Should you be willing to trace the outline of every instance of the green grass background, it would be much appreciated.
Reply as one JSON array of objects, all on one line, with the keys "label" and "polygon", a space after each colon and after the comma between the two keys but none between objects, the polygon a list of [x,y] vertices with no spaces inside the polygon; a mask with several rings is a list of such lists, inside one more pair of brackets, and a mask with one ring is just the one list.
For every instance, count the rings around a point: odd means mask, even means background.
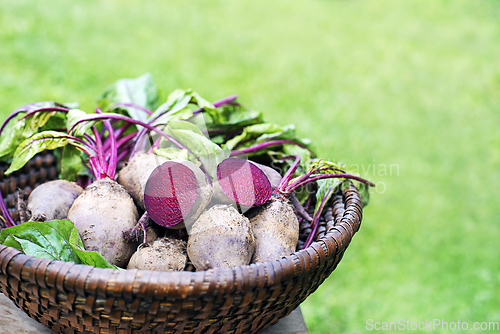
[{"label": "green grass background", "polygon": [[0,113],[3,118],[18,106],[40,100],[79,101],[83,109],[91,110],[96,96],[108,85],[121,77],[136,77],[149,70],[165,94],[176,88],[192,88],[212,101],[237,92],[242,103],[264,112],[268,120],[281,124],[295,123],[301,135],[312,139],[320,156],[360,166],[361,173],[379,185],[365,211],[363,224],[337,269],[301,307],[311,333],[366,333],[365,320],[384,321],[440,319],[450,322],[500,321],[499,211],[500,161],[500,3],[496,1],[341,0],[235,1],[95,1],[48,1],[4,0],[0,2]]}]

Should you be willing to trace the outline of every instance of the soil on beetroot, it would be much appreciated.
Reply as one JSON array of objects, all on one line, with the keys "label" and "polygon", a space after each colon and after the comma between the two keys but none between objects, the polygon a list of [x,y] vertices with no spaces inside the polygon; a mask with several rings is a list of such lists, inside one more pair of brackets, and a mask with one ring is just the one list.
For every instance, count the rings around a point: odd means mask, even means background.
[{"label": "soil on beetroot", "polygon": [[34,189],[31,193],[27,201],[27,214],[29,220],[35,222],[42,222],[57,219],[57,220],[67,218],[68,212],[76,198],[83,192],[83,189],[75,183],[64,180],[54,180],[42,184]]},{"label": "soil on beetroot", "polygon": [[205,270],[216,267],[231,267],[249,264],[255,249],[255,241],[248,218],[240,214],[234,207],[226,205],[215,205],[204,212],[193,225],[189,236],[187,249],[190,260],[198,270]]},{"label": "soil on beetroot", "polygon": [[123,186],[107,178],[92,183],[85,190],[75,201],[68,214],[68,218],[74,223],[81,237],[86,250],[97,251],[110,263],[118,266],[122,268],[126,266],[130,258],[137,248],[137,243],[126,243],[122,235],[122,232],[133,227],[139,218],[137,210],[133,200]]},{"label": "soil on beetroot", "polygon": [[126,269],[137,269],[161,271],[182,271],[186,267],[187,261],[186,242],[179,240],[167,238],[161,238],[154,241],[139,246],[136,252],[132,256]]}]

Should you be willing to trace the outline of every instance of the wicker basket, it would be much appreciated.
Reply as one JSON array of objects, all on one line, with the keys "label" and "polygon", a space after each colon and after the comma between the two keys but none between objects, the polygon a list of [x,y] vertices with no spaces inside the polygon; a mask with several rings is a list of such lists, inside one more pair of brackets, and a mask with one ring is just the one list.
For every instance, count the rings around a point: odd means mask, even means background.
[{"label": "wicker basket", "polygon": [[[362,208],[361,200],[355,187],[351,186],[334,197],[323,219],[323,225],[311,246],[277,261],[230,268],[220,268],[199,272],[162,272],[139,270],[123,270],[101,269],[88,266],[27,256],[12,248],[0,245],[0,290],[31,317],[59,333],[256,333],[270,326],[299,306],[335,269],[361,222]],[[4,165],[0,167],[0,186],[3,197],[14,217],[17,218],[14,193],[18,187],[30,191],[37,183],[56,178],[53,156],[47,154],[38,157],[22,170],[8,179],[3,176]]]}]

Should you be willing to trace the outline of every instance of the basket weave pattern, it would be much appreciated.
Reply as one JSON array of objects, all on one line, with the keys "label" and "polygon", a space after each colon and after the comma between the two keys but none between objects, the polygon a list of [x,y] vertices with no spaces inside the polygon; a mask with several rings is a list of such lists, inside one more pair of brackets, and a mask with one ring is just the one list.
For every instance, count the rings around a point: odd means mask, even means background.
[{"label": "basket weave pattern", "polygon": [[[353,236],[359,228],[362,216],[362,203],[356,188],[352,185],[333,198],[331,206],[325,213],[323,231],[318,234],[315,242],[309,247],[277,261],[230,268],[219,268],[198,272],[163,272],[139,270],[113,270],[27,256],[15,249],[0,245],[0,290],[30,316],[58,333],[256,333],[270,326],[299,306],[330,274],[337,266]],[[45,174],[45,180],[49,180],[52,163],[31,164],[23,173]],[[16,190],[9,187],[6,198]]]},{"label": "basket weave pattern", "polygon": [[53,155],[49,153],[41,153],[31,160],[21,169],[8,176],[3,175],[8,166],[0,161],[0,190],[6,206],[10,215],[16,223],[19,223],[21,219],[18,214],[18,208],[16,206],[19,193],[18,189],[23,189],[23,196],[29,196],[32,190],[40,184],[57,178],[57,174],[56,161]]}]

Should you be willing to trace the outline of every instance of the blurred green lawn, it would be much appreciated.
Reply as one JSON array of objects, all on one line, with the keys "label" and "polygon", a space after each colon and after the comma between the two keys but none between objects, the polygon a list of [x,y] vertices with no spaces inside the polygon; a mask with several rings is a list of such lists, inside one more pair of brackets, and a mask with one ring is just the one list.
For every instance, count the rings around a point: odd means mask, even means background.
[{"label": "blurred green lawn", "polygon": [[478,1],[357,0],[229,1],[64,1],[37,2],[22,0],[2,0],[0,4],[0,112],[3,118],[18,106],[39,100],[78,101],[89,111],[97,95],[109,84],[122,77],[135,77],[149,70],[165,94],[176,88],[193,88],[211,101],[237,92],[242,102],[265,113],[268,120],[282,124],[295,123],[301,135],[312,139],[320,156],[358,165],[365,176],[379,184],[366,211],[362,226],[335,272],[302,306],[310,333],[366,333],[366,321],[421,321],[439,319],[450,322],[500,321],[500,220],[499,216],[500,156],[500,3],[492,0]]}]

